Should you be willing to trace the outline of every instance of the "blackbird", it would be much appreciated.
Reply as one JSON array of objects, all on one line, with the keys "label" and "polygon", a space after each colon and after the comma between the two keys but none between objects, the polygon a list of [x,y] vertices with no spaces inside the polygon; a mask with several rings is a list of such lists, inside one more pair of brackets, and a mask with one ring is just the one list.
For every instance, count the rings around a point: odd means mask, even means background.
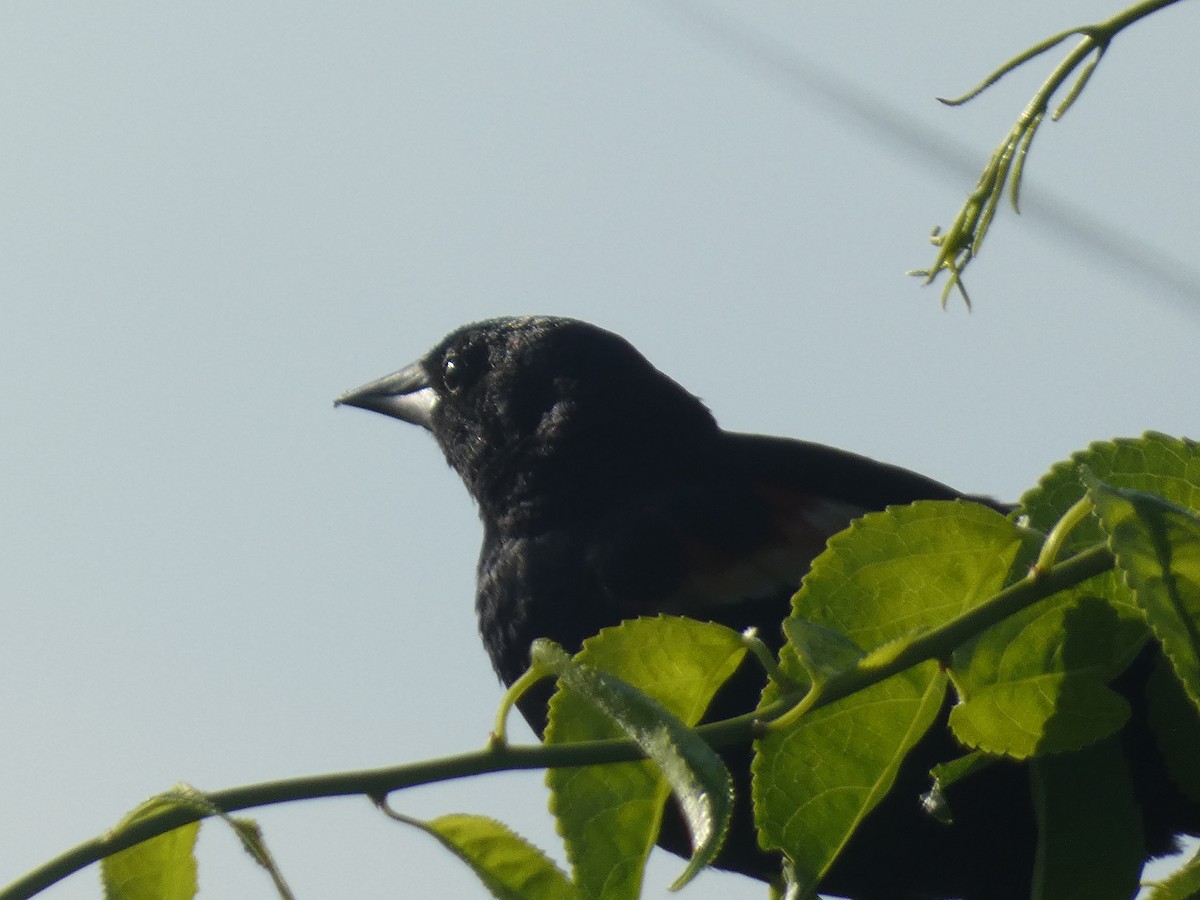
[{"label": "blackbird", "polygon": [[[478,505],[484,533],[477,574],[476,610],[483,643],[500,680],[509,685],[527,669],[530,642],[544,636],[575,652],[584,639],[627,618],[664,613],[714,621],[739,630],[751,627],[777,649],[791,596],[826,540],[863,513],[920,500],[951,500],[965,496],[935,480],[851,453],[804,441],[723,431],[701,401],[654,367],[624,338],[579,320],[544,316],[498,318],[465,326],[447,336],[416,363],[339,397],[336,403],[378,412],[428,429]],[[920,806],[932,765],[963,754],[950,736],[944,717],[910,755],[887,798],[868,816],[821,884],[822,892],[864,900],[1011,900],[1029,896],[1037,838],[1027,767],[1001,761],[953,786],[954,824],[938,821]],[[747,747],[723,752],[738,787],[735,821],[716,866],[764,879],[779,875],[779,858],[758,848],[750,809]],[[753,710],[764,680],[748,663],[718,696],[711,718]],[[546,692],[525,697],[519,708],[538,734],[544,729]],[[688,850],[682,824],[669,816],[659,843],[678,853]],[[1160,825],[1146,834],[1153,852],[1170,850],[1174,825]],[[984,498],[969,497],[1006,512],[1010,508]],[[1140,684],[1145,671],[1126,674]]]}]

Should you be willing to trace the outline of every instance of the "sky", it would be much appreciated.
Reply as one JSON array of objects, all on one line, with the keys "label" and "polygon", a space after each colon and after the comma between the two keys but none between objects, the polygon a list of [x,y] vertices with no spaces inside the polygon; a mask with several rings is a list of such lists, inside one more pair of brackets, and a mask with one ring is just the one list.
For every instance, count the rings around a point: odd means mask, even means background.
[{"label": "sky", "polygon": [[[1056,461],[1093,441],[1155,430],[1197,437],[1196,349],[1200,336],[1200,268],[1195,264],[1200,6],[1182,2],[1118,37],[1074,109],[1039,133],[1028,163],[1022,215],[1003,208],[967,277],[974,311],[903,274],[931,263],[930,228],[949,225],[983,164],[1065,48],[1017,73],[962,109],[939,104],[1050,33],[1105,18],[1121,6],[1090,0],[935,3],[534,2],[178,3],[9,0],[0,7],[0,538],[0,694],[6,763],[0,776],[0,884],[110,826],[142,799],[182,781],[204,789],[437,757],[482,746],[501,692],[477,639],[472,604],[479,526],[468,497],[426,433],[398,422],[330,405],[335,395],[411,362],[458,324],[500,314],[549,313],[581,317],[625,335],[661,368],[706,401],[725,428],[815,439],[919,470],[962,489],[1014,500]],[[298,897],[485,897],[470,873],[427,837],[381,816],[360,798],[267,808],[254,814]],[[561,858],[537,772],[406,791],[392,802],[409,816],[472,811],[497,816]],[[272,897],[270,884],[221,828],[207,825],[199,842],[201,896]],[[686,889],[686,898],[762,898],[759,883],[711,872]],[[100,896],[94,868],[45,893],[55,900]],[[646,897],[663,896],[683,863],[666,855],[652,863]]]}]

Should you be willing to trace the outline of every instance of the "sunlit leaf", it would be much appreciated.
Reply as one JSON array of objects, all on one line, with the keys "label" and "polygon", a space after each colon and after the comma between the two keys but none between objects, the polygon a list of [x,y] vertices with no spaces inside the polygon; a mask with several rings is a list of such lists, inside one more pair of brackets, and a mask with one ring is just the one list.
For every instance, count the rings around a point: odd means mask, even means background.
[{"label": "sunlit leaf", "polygon": [[567,875],[539,849],[502,823],[486,817],[462,814],[450,814],[427,821],[398,817],[432,835],[448,849],[470,866],[483,885],[499,900],[576,900],[580,895]]},{"label": "sunlit leaf", "polygon": [[[103,859],[101,863],[101,876],[106,900],[191,900],[198,892],[196,859],[193,854],[201,823],[191,822]],[[150,799],[128,814],[117,826],[115,833],[145,818],[181,806],[192,808],[192,803],[168,795]]]},{"label": "sunlit leaf", "polygon": [[[644,863],[659,831],[666,799],[673,787],[692,833],[696,852],[682,879],[689,878],[719,850],[732,801],[729,777],[718,756],[686,726],[699,722],[717,690],[739,666],[747,650],[739,634],[721,626],[673,617],[630,620],[587,641],[577,660],[587,668],[565,668],[559,674],[569,689],[559,691],[552,700],[548,742],[568,742],[626,735],[634,738],[655,761],[549,770],[546,780],[552,791],[551,803],[584,897],[635,897],[639,894]],[[632,685],[653,698],[625,689]]]}]

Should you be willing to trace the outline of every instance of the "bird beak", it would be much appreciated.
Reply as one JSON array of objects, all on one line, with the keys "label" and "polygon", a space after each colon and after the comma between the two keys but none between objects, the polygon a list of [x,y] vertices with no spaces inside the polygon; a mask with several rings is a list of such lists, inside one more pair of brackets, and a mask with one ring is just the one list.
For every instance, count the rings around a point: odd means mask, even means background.
[{"label": "bird beak", "polygon": [[379,413],[432,430],[432,413],[438,402],[436,394],[421,364],[416,362],[408,367],[341,395],[334,402],[334,406],[347,405]]}]

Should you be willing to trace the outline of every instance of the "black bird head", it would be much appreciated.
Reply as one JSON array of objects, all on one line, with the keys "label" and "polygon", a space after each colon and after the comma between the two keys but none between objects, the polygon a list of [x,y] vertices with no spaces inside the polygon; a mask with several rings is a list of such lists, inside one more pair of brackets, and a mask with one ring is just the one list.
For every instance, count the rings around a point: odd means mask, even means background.
[{"label": "black bird head", "polygon": [[712,416],[699,400],[654,368],[635,348],[618,335],[574,319],[532,316],[491,319],[455,330],[416,363],[337,398],[336,404],[355,406],[423,426],[432,432],[450,465],[459,473],[486,518],[544,514],[547,503],[571,504],[578,513],[600,478],[607,494],[636,490],[678,461],[681,450],[693,451],[720,433]]}]

